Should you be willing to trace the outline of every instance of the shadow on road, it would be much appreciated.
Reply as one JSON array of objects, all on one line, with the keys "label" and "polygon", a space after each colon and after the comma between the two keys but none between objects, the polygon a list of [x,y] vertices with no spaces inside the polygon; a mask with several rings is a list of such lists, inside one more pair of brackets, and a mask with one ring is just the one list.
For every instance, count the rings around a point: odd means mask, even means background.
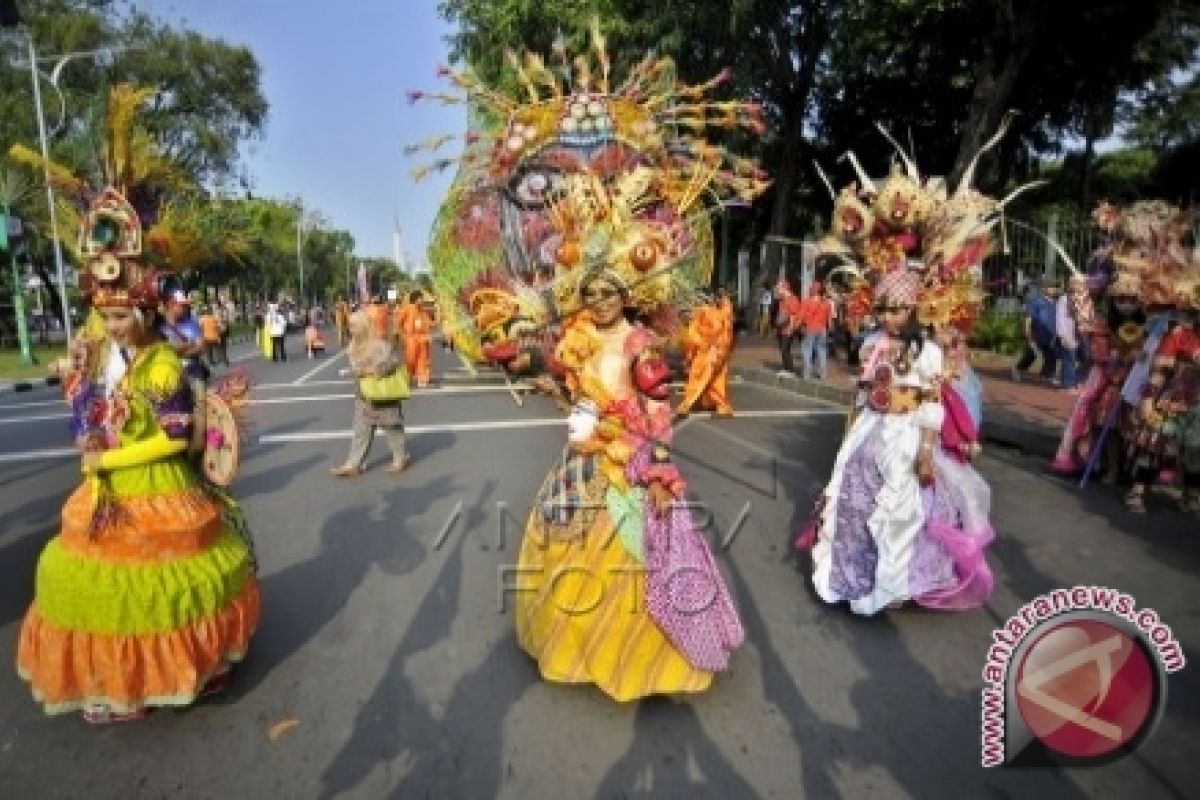
[{"label": "shadow on road", "polygon": [[247,694],[269,675],[273,668],[295,654],[337,616],[374,566],[394,575],[404,575],[417,567],[426,557],[428,548],[405,527],[404,519],[424,514],[430,502],[458,490],[451,478],[445,477],[411,485],[399,485],[384,496],[380,505],[350,507],[331,514],[321,526],[319,550],[313,557],[262,578],[263,620],[246,662],[241,666],[231,699]]},{"label": "shadow on road", "polygon": [[[322,777],[322,798],[353,792],[376,768],[391,771],[393,762],[401,762],[391,788],[390,797],[493,797],[503,781],[503,725],[509,709],[537,679],[532,661],[522,655],[510,633],[491,646],[482,662],[456,683],[442,713],[435,715],[405,675],[406,661],[452,636],[454,620],[459,616],[464,577],[463,547],[474,540],[473,535],[458,536],[432,585],[437,589],[426,594],[387,666],[384,676],[357,715],[352,736],[327,766]],[[488,481],[463,521],[468,534],[487,522],[497,483]]]}]

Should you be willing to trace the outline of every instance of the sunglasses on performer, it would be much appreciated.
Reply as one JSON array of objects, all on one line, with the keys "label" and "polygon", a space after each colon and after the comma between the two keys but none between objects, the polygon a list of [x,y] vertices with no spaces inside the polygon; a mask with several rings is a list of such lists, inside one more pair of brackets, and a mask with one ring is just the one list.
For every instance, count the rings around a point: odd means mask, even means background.
[{"label": "sunglasses on performer", "polygon": [[620,294],[617,290],[609,288],[604,288],[597,290],[584,290],[581,294],[582,299],[586,301],[599,301],[612,299],[616,297]]}]

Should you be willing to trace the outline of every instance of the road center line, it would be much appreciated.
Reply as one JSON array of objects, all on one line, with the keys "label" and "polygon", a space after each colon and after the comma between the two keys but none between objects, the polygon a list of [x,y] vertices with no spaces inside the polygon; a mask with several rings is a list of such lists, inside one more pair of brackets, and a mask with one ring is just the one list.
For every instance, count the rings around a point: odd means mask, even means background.
[{"label": "road center line", "polygon": [[[535,428],[561,427],[565,425],[565,417],[518,420],[504,420],[409,426],[405,430],[410,434],[530,429]],[[266,445],[336,440],[349,438],[353,433],[349,429],[338,431],[316,431],[281,434],[267,434],[251,440],[249,444]],[[791,418],[835,416],[841,413],[832,409],[783,409],[773,410],[735,412],[734,418],[754,419],[759,418]],[[57,448],[13,453],[0,453],[0,464],[73,457],[79,457],[76,448]],[[692,418],[703,419],[707,414],[694,414]]]},{"label": "road center line", "polygon": [[292,385],[301,385],[310,377],[334,364],[346,355],[347,351],[343,350],[329,358],[319,365],[303,375],[294,381]]}]

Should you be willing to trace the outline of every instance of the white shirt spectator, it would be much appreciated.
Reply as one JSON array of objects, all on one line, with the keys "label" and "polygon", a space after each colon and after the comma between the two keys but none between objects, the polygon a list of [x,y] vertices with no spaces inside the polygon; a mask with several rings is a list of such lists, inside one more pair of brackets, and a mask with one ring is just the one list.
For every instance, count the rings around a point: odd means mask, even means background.
[{"label": "white shirt spectator", "polygon": [[287,319],[276,309],[270,309],[265,318],[265,323],[270,336],[284,336],[287,328]]},{"label": "white shirt spectator", "polygon": [[1073,350],[1077,347],[1076,326],[1071,300],[1070,293],[1062,293],[1056,303],[1056,328],[1055,332],[1064,347],[1069,350]]}]

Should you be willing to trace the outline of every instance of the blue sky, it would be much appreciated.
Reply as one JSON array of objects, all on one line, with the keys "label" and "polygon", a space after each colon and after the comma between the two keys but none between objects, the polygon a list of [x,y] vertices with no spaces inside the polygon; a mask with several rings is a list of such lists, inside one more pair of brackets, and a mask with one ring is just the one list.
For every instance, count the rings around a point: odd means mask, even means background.
[{"label": "blue sky", "polygon": [[246,159],[258,196],[301,197],[306,204],[355,236],[357,253],[366,256],[391,256],[393,217],[398,218],[407,254],[423,258],[431,222],[453,172],[430,176],[416,185],[408,172],[422,161],[403,156],[402,147],[442,133],[460,133],[465,126],[464,107],[422,103],[411,107],[404,98],[408,89],[446,89],[434,71],[448,59],[445,38],[451,29],[436,15],[436,0],[137,0],[138,7],[163,19],[252,49],[262,67],[262,87],[271,107],[265,137],[246,148]]}]

